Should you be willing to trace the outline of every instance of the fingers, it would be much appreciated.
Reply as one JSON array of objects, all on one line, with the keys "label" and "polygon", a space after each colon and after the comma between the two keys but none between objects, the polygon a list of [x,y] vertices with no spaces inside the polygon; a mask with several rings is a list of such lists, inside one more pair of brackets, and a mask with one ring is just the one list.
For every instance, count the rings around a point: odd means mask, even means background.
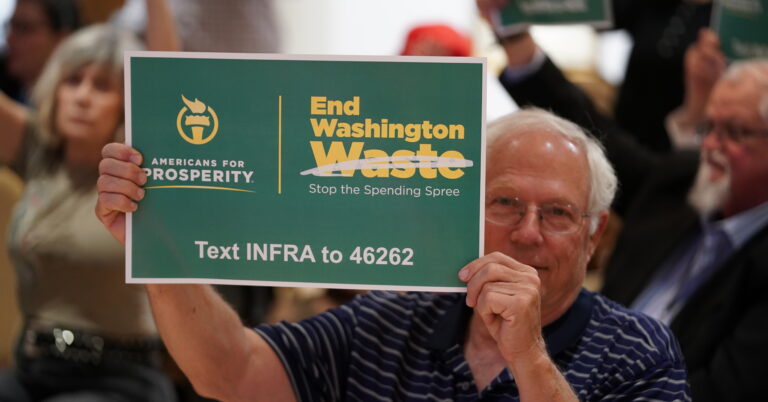
[{"label": "fingers", "polygon": [[710,46],[714,46],[719,47],[720,42],[719,38],[715,32],[711,29],[707,28],[703,28],[699,30],[699,31],[697,40],[701,43]]},{"label": "fingers", "polygon": [[720,48],[720,42],[718,37],[711,29],[701,29],[698,38],[686,51],[684,60],[685,76],[685,95],[683,108],[688,120],[692,122],[701,122],[704,118],[706,105],[712,90],[726,68],[726,59]]},{"label": "fingers", "polygon": [[469,282],[477,272],[487,264],[492,263],[496,263],[508,266],[513,269],[524,270],[529,267],[500,252],[494,252],[476,259],[468,264],[459,271],[459,277],[462,281]]},{"label": "fingers", "polygon": [[137,165],[131,162],[127,162],[113,158],[104,158],[99,164],[99,172],[100,176],[106,175],[127,180],[138,185],[143,185],[146,183],[147,179],[145,172]]},{"label": "fingers", "polygon": [[140,187],[132,181],[114,176],[105,174],[100,176],[97,181],[97,186],[99,193],[111,193],[124,195],[127,198],[137,201],[142,200],[145,194],[145,190]]},{"label": "fingers", "polygon": [[122,143],[110,143],[103,147],[102,152],[102,158],[107,159],[109,158],[132,163],[138,165],[140,165],[143,159],[142,155],[136,150],[130,146]]},{"label": "fingers", "polygon": [[501,284],[510,289],[531,286],[537,290],[540,286],[540,280],[535,269],[531,267],[518,262],[512,258],[497,252],[482,257],[463,267],[459,274],[460,279],[467,283],[467,295],[466,302],[468,306],[475,307],[479,297],[485,293],[489,284]]},{"label": "fingers", "polygon": [[144,198],[145,191],[140,187],[148,181],[146,175],[139,165],[143,159],[141,154],[130,146],[119,143],[112,143],[105,146],[102,150],[102,160],[99,164],[99,177],[97,181],[98,198],[95,210],[97,217],[117,240],[124,244],[125,238],[125,213],[136,211],[138,206],[136,202]]},{"label": "fingers", "polygon": [[136,201],[140,201],[145,196],[145,191],[132,181],[114,176],[106,175],[102,175],[97,179],[98,198],[96,208],[96,214],[99,219],[107,225],[114,219],[111,215],[118,213],[134,212],[137,208]]},{"label": "fingers", "polygon": [[525,311],[531,308],[538,314],[539,305],[538,288],[530,284],[523,284],[520,286],[510,287],[500,283],[488,283],[479,297],[477,301],[476,310],[485,316],[484,319],[494,318],[492,316],[499,316],[505,320],[509,321],[520,315],[520,311]]},{"label": "fingers", "polygon": [[[142,155],[138,151],[127,145],[119,143],[109,143],[102,150],[102,160],[99,165],[99,172],[101,177],[105,175],[128,180],[138,185],[142,185],[146,183],[147,178],[145,173],[139,166],[143,159]],[[100,188],[99,191],[107,191]],[[125,194],[130,196],[132,194]]]},{"label": "fingers", "polygon": [[98,201],[96,207],[96,212],[97,216],[103,223],[112,219],[107,219],[109,215],[116,213],[121,213],[134,212],[137,208],[137,204],[128,197],[121,194],[99,192]]},{"label": "fingers", "polygon": [[467,305],[473,307],[477,304],[477,300],[489,289],[489,286],[495,287],[498,283],[510,289],[516,289],[523,287],[531,286],[538,289],[540,285],[538,276],[536,272],[532,267],[530,271],[524,270],[520,270],[498,263],[489,263],[476,273],[472,279],[467,284]]},{"label": "fingers", "polygon": [[496,343],[499,351],[507,362],[515,362],[521,355],[529,355],[533,352],[546,354],[541,332],[541,284],[537,270],[497,251],[477,259],[460,270],[460,277],[467,282],[467,305],[472,308]]},{"label": "fingers", "polygon": [[720,47],[720,42],[718,37],[713,30],[703,28],[699,33],[697,42],[694,43],[686,54],[686,60],[689,64],[692,73],[704,78],[715,79],[724,71],[726,64],[726,59]]},{"label": "fingers", "polygon": [[522,286],[511,289],[499,283],[489,283],[483,291],[474,309],[490,334],[496,342],[497,348],[507,362],[517,362],[520,358],[527,359],[523,356],[546,355],[546,348],[541,331],[541,304],[538,289],[533,286]]},{"label": "fingers", "polygon": [[105,227],[121,244],[125,244],[125,212],[132,212],[136,210],[137,205],[126,197],[118,194],[108,193],[99,193],[99,195],[95,209],[97,217]]}]

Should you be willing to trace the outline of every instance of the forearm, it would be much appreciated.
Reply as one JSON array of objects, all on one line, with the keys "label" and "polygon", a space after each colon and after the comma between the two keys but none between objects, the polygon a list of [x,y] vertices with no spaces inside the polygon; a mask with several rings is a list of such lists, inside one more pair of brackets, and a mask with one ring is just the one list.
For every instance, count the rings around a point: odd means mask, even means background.
[{"label": "forearm", "polygon": [[509,82],[504,74],[500,78],[502,85],[519,106],[533,106],[550,110],[559,116],[566,118],[599,135],[605,131],[609,123],[606,117],[599,113],[594,105],[582,90],[568,80],[552,61],[547,59],[537,71],[533,72],[524,79],[516,82]]},{"label": "forearm", "polygon": [[12,164],[21,145],[24,133],[24,128],[27,122],[28,116],[28,112],[27,108],[10,98],[0,90],[0,164]]},{"label": "forearm", "polygon": [[526,65],[532,61],[537,50],[537,46],[529,32],[524,32],[512,37],[501,39],[501,44],[506,54],[508,67],[513,68],[519,68]]},{"label": "forearm", "polygon": [[[242,383],[248,382],[244,379],[252,370],[253,358],[259,357],[254,344],[259,336],[243,326],[238,316],[215,291],[212,287],[205,285],[146,285],[147,290],[157,325],[165,344],[173,358],[192,383],[197,391],[205,396],[229,400],[238,393]],[[271,351],[260,351],[263,356]]]},{"label": "forearm", "polygon": [[146,0],[147,17],[146,38],[146,45],[149,50],[162,51],[177,51],[181,50],[180,41],[178,37],[174,19],[171,14],[166,0]]},{"label": "forearm", "polygon": [[557,367],[544,350],[530,356],[518,359],[516,363],[509,363],[508,366],[513,376],[518,387],[521,402],[554,402],[577,401],[579,400],[564,377],[559,371]]}]

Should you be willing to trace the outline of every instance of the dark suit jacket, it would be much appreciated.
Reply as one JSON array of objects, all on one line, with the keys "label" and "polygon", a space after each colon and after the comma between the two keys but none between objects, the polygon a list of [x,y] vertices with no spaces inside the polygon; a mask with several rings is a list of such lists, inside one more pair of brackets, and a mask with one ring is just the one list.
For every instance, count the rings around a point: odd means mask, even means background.
[{"label": "dark suit jacket", "polygon": [[640,143],[656,151],[670,152],[671,146],[663,123],[665,116],[682,102],[684,94],[683,78],[684,74],[683,63],[685,51],[696,39],[699,30],[709,25],[712,4],[685,0],[612,0],[614,28],[624,29],[631,38],[633,43],[627,63],[624,80],[617,95],[614,111],[617,124]]},{"label": "dark suit jacket", "polygon": [[[749,401],[765,399],[764,380],[768,358],[768,227],[762,229],[717,270],[690,298],[670,325],[680,344],[685,357],[694,401]],[[680,160],[662,165],[638,196],[625,217],[625,225],[610,259],[602,292],[607,296],[627,305],[631,304],[648,284],[655,272],[684,241],[700,231],[699,215],[686,203],[687,190],[696,171],[681,165]]]},{"label": "dark suit jacket", "polygon": [[[608,266],[603,293],[626,305],[631,304],[649,282],[653,274],[684,240],[692,236],[700,230],[697,214],[687,203],[686,198],[698,165],[696,154],[674,154],[665,158],[649,154],[622,138],[623,134],[604,117],[599,115],[585,96],[562,76],[549,61],[538,73],[521,83],[502,82],[519,105],[533,105],[549,109],[602,135],[609,157],[616,168],[620,183],[625,184],[628,172],[630,187],[623,186],[624,191],[621,212],[626,222]],[[765,400],[765,392],[761,383],[768,372],[768,283],[768,228],[764,228],[715,272],[690,298],[671,324],[686,359],[694,401],[742,401]],[[641,153],[633,155],[634,149]]]}]

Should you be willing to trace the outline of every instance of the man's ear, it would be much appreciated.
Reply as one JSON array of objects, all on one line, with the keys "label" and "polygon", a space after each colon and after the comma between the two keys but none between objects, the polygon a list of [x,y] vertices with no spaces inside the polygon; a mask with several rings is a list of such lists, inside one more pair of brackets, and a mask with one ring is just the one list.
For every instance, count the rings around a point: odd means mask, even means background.
[{"label": "man's ear", "polygon": [[607,226],[608,221],[609,217],[609,211],[605,210],[599,213],[598,223],[593,233],[589,233],[588,246],[588,257],[591,258],[600,241],[601,238]]}]

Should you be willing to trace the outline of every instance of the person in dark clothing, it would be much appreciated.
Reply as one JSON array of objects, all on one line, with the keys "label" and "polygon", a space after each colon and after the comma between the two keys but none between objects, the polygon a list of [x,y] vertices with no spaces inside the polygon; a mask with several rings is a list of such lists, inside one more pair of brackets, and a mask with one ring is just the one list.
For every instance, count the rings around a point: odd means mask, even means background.
[{"label": "person in dark clothing", "polygon": [[4,54],[0,55],[0,90],[13,99],[26,104],[31,89],[40,75],[49,57],[61,41],[80,26],[78,7],[74,0],[18,0],[11,18],[7,26],[7,48]]},{"label": "person in dark clothing", "polygon": [[[666,153],[672,149],[665,126],[666,116],[683,102],[685,89],[684,78],[684,64],[686,49],[697,40],[698,31],[709,25],[712,6],[711,0],[612,0],[613,29],[624,29],[633,41],[623,82],[619,88],[613,111],[614,124],[623,130],[634,142],[654,152]],[[508,0],[476,0],[482,15],[487,17]]]},{"label": "person in dark clothing", "polygon": [[627,30],[633,42],[623,82],[619,89],[614,109],[614,117],[618,126],[628,133],[641,144],[654,151],[669,152],[671,145],[664,124],[666,116],[683,102],[685,89],[684,82],[684,61],[686,49],[696,41],[699,30],[709,25],[712,3],[708,0],[613,0],[614,28]]}]

